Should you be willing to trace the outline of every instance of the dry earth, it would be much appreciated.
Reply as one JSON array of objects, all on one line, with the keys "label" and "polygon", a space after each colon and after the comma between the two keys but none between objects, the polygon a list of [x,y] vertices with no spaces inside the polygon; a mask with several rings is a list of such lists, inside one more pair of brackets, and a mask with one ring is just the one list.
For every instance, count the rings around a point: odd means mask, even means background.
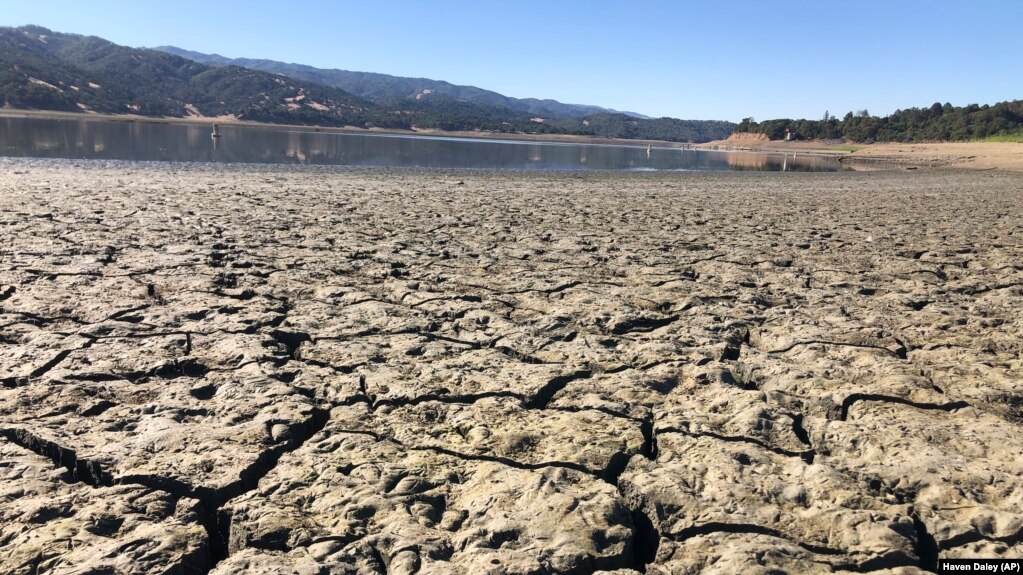
[{"label": "dry earth", "polygon": [[1001,142],[948,142],[944,143],[914,144],[875,144],[858,151],[844,160],[864,164],[872,163],[934,167],[948,167],[983,170],[996,169],[1018,171],[1023,171],[1023,143]]},{"label": "dry earth", "polygon": [[[911,144],[907,143],[882,143],[863,146],[844,144],[834,145],[819,141],[790,141],[768,140],[760,134],[734,134],[729,139],[695,145],[700,148],[718,148],[783,153],[805,153],[838,157],[839,161],[852,169],[932,168],[936,167],[975,170],[1001,170],[1023,172],[1023,143],[1007,142],[951,142]],[[850,152],[851,147],[857,151]]]},{"label": "dry earth", "polygon": [[921,573],[934,569],[937,557],[1023,556],[1023,468],[1021,330],[1023,291],[1023,178],[1003,172],[553,174],[175,166],[0,160],[0,572],[11,574],[550,574]]}]

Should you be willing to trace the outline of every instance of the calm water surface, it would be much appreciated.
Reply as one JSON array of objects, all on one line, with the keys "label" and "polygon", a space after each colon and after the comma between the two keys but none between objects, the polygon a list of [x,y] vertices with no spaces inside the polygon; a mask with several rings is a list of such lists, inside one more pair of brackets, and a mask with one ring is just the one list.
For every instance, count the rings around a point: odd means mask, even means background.
[{"label": "calm water surface", "polygon": [[23,118],[0,118],[0,156],[155,161],[219,162],[402,167],[546,170],[748,170],[771,171],[836,171],[843,168],[836,160],[814,156],[712,151],[632,146],[555,143],[320,132],[223,125],[220,138],[212,138],[210,125],[166,124]]}]

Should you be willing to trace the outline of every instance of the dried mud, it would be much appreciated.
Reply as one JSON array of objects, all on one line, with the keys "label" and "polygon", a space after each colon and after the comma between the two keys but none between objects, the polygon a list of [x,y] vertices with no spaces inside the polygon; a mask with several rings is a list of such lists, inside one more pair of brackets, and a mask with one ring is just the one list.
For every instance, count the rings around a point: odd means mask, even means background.
[{"label": "dried mud", "polygon": [[1023,307],[1023,180],[1013,173],[936,171],[817,174],[705,173],[654,174],[437,172],[234,167],[20,160],[0,164],[0,572],[22,575],[49,573],[473,574],[920,573],[933,571],[939,557],[1023,556],[1023,397],[1020,312]]}]

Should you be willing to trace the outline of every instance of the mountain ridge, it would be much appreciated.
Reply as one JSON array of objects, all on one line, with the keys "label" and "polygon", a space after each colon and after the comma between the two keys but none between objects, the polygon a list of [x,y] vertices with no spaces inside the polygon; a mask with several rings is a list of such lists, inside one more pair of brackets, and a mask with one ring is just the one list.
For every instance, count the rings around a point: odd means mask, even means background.
[{"label": "mountain ridge", "polygon": [[596,113],[580,118],[538,118],[525,111],[446,98],[371,100],[331,86],[233,65],[211,66],[160,51],[121,46],[95,36],[59,33],[35,25],[16,28],[0,27],[0,106],[10,108],[167,117],[199,116],[279,124],[415,130],[469,131],[542,135],[561,134],[611,138],[644,139],[699,143],[728,137],[736,125],[730,122],[663,118],[642,120],[617,113]]},{"label": "mountain ridge", "polygon": [[353,71],[334,68],[319,68],[303,64],[291,63],[268,59],[242,58],[229,58],[216,53],[208,54],[172,46],[158,46],[151,49],[175,55],[208,65],[233,65],[287,76],[339,88],[355,95],[374,100],[415,99],[448,97],[457,100],[477,104],[494,105],[549,118],[580,118],[590,115],[602,113],[622,114],[639,119],[652,119],[647,116],[633,112],[623,111],[592,105],[564,103],[553,99],[515,98],[475,86],[454,84],[446,81],[419,77],[408,77],[372,72]]},{"label": "mountain ridge", "polygon": [[335,116],[337,121],[349,121],[372,106],[371,102],[337,89],[300,81],[284,80],[274,75],[234,66],[215,68],[161,52],[123,47],[95,36],[58,33],[36,25],[17,28],[0,28],[0,88],[4,88],[5,104],[14,107],[42,104],[44,109],[75,111],[175,116],[195,115],[244,117],[262,108],[293,108],[287,104],[308,99],[317,104],[313,107],[324,117]]}]

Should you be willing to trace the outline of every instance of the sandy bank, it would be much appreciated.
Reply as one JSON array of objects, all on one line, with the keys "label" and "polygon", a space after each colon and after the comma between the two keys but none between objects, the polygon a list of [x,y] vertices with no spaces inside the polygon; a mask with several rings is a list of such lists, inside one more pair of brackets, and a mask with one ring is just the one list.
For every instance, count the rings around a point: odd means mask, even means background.
[{"label": "sandy bank", "polygon": [[875,144],[857,151],[844,161],[854,161],[858,163],[868,163],[873,162],[934,167],[945,167],[982,170],[995,169],[1023,171],[1023,143],[972,142],[968,143],[896,144]]},{"label": "sandy bank", "polygon": [[833,144],[811,141],[782,141],[753,138],[739,138],[712,142],[696,146],[702,148],[787,153],[805,153],[838,156],[842,162],[852,165],[886,167],[942,167],[966,169],[997,169],[1013,171],[1023,171],[1023,143],[985,142],[950,142],[919,144],[882,143],[869,145],[855,144]]}]

